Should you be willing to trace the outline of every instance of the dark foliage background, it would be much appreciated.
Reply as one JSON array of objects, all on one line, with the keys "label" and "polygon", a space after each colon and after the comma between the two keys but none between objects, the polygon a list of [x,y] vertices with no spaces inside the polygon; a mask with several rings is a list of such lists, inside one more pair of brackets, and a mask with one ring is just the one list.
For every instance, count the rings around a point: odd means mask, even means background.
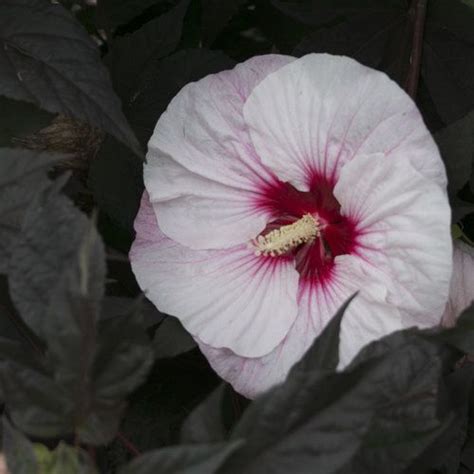
[{"label": "dark foliage background", "polygon": [[464,311],[456,328],[436,331],[405,330],[368,345],[344,372],[334,372],[338,362],[338,331],[344,307],[283,384],[250,403],[218,379],[177,320],[158,311],[141,296],[126,256],[133,237],[133,221],[143,189],[142,168],[146,146],[156,122],[174,95],[187,83],[228,68],[252,56],[271,52],[300,56],[310,52],[341,53],[387,73],[414,97],[439,145],[448,170],[450,199],[453,209],[453,236],[470,243],[474,236],[474,1],[466,0],[100,0],[0,0],[0,395],[3,417],[2,444],[11,474],[146,473],[293,473],[465,474],[474,471],[474,367],[469,354],[474,353],[474,308]]}]

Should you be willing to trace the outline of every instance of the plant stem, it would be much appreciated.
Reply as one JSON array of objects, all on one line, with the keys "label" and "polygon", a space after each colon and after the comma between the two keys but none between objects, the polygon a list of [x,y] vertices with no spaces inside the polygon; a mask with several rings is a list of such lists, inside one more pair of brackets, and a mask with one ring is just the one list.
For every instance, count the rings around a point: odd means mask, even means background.
[{"label": "plant stem", "polygon": [[116,436],[116,437],[129,452],[130,453],[135,457],[141,455],[141,453],[139,449],[119,431]]},{"label": "plant stem", "polygon": [[410,65],[406,81],[406,92],[414,99],[415,99],[418,87],[421,65],[424,29],[426,14],[428,0],[413,0],[410,12],[413,18],[413,33],[412,48],[410,60]]}]

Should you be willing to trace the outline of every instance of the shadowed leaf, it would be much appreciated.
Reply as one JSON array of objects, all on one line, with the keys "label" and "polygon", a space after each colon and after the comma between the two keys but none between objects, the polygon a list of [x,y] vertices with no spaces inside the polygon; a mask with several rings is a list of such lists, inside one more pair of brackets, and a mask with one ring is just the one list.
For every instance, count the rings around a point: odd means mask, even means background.
[{"label": "shadowed leaf", "polygon": [[168,316],[160,325],[156,330],[153,342],[154,351],[156,359],[174,357],[178,355],[191,350],[198,346],[192,337],[183,327],[177,318]]},{"label": "shadowed leaf", "polygon": [[23,138],[49,125],[55,116],[27,102],[19,101],[0,96],[0,109],[2,112],[0,115],[0,146],[13,146],[13,138]]},{"label": "shadowed leaf", "polygon": [[165,3],[167,0],[98,0],[97,5],[97,13],[98,23],[110,30],[112,30],[119,26],[127,23],[135,18],[148,8],[158,3]]},{"label": "shadowed leaf", "polygon": [[305,38],[294,50],[295,56],[300,56],[310,53],[327,53],[352,57],[363,64],[376,69],[383,70],[403,86],[407,72],[411,45],[411,38],[409,34],[408,13],[407,9],[388,7],[378,10],[366,9],[357,10],[342,21],[318,29]]},{"label": "shadowed leaf", "polygon": [[217,37],[222,31],[233,16],[238,11],[241,6],[245,4],[246,0],[229,0],[225,1],[215,0],[202,0],[202,17],[201,19],[202,37],[204,45],[210,46]]},{"label": "shadowed leaf", "polygon": [[136,459],[127,466],[119,471],[119,474],[154,474],[158,472],[161,474],[211,474],[216,473],[227,457],[241,445],[241,441],[234,441],[229,443],[203,444],[199,445],[181,446],[165,448],[147,453]]},{"label": "shadowed leaf", "polygon": [[389,9],[402,9],[406,8],[406,3],[402,0],[362,0],[355,2],[348,0],[270,0],[273,5],[287,15],[305,24],[316,26],[320,26],[341,16],[351,17],[361,12],[371,13],[385,11]]},{"label": "shadowed leaf", "polygon": [[50,112],[59,113],[76,118],[103,129],[131,148],[136,154],[141,155],[141,151],[136,139],[121,110],[121,103],[114,93],[108,73],[101,61],[97,46],[71,14],[60,5],[43,0],[3,0],[0,6],[0,94],[13,99],[30,102]]},{"label": "shadowed leaf", "polygon": [[59,161],[61,157],[35,153],[27,150],[5,149],[0,149],[0,273],[6,273],[11,254],[11,248],[18,236],[26,209],[36,193],[47,187],[48,181],[46,174],[47,169]]},{"label": "shadowed leaf", "polygon": [[[75,261],[78,249],[89,226],[88,220],[70,201],[60,194],[58,190],[51,188],[39,195],[36,200],[32,202],[25,216],[21,235],[14,244],[12,248],[12,259],[15,263],[11,268],[9,274],[9,283],[12,300],[24,320],[41,338],[44,334],[43,325],[49,306],[51,298],[51,291],[70,266],[71,262]],[[94,291],[101,295],[103,291],[103,282],[98,280]]]},{"label": "shadowed leaf", "polygon": [[474,211],[474,205],[468,203],[461,200],[457,195],[467,182],[470,181],[471,189],[474,189],[473,176],[474,148],[474,112],[468,113],[468,115],[437,132],[434,137],[439,147],[441,155],[446,167],[448,178],[448,189],[451,205],[454,209],[454,217],[453,221],[455,222],[461,217],[459,209],[465,207],[463,214]]},{"label": "shadowed leaf", "polygon": [[[151,60],[136,84],[134,79],[128,86],[132,87],[130,96],[123,100],[128,104],[127,115],[141,143],[145,147],[152,134],[156,123],[172,99],[182,87],[209,74],[218,72],[233,66],[234,62],[221,53],[202,49],[197,50],[184,50],[160,60]],[[92,163],[89,174],[89,183],[99,207],[129,232],[132,232],[134,218],[138,210],[143,188],[143,178],[142,163],[117,141],[110,138],[105,141],[99,154]]]},{"label": "shadowed leaf", "polygon": [[455,32],[428,25],[425,31],[423,52],[422,73],[423,79],[430,93],[438,113],[447,125],[467,115],[474,106],[474,86],[470,78],[474,76],[474,44],[470,44],[458,38]]},{"label": "shadowed leaf", "polygon": [[94,445],[105,444],[111,440],[117,431],[126,396],[143,381],[153,360],[151,346],[140,317],[128,312],[124,315],[100,320],[105,276],[105,257],[103,245],[92,223],[53,187],[42,193],[38,200],[32,203],[28,212],[21,239],[14,249],[15,263],[10,278],[12,293],[23,318],[47,344],[46,355],[39,365],[22,364],[21,359],[8,365],[9,370],[3,377],[7,408],[12,418],[21,429],[34,436],[47,437],[75,434],[83,442]]},{"label": "shadowed leaf", "polygon": [[164,14],[148,22],[138,30],[131,34],[116,38],[112,44],[111,50],[104,60],[110,70],[115,89],[118,95],[122,98],[126,111],[134,97],[134,88],[139,81],[145,69],[151,61],[155,61],[173,52],[180,41],[183,21],[190,0],[180,0],[176,7]]},{"label": "shadowed leaf", "polygon": [[432,337],[436,340],[443,342],[452,346],[466,354],[474,354],[474,305],[469,306],[471,307],[465,309],[458,317],[455,327],[446,329],[438,333],[435,333]]},{"label": "shadowed leaf", "polygon": [[190,443],[215,442],[225,440],[227,433],[223,422],[222,413],[222,406],[226,388],[225,384],[221,384],[193,411],[183,424],[181,432],[181,440],[185,443]]},{"label": "shadowed leaf", "polygon": [[13,474],[39,474],[39,468],[34,450],[33,445],[27,438],[14,428],[13,428],[8,420],[3,416],[2,447],[5,454],[9,471]]},{"label": "shadowed leaf", "polygon": [[230,438],[245,439],[247,443],[226,463],[224,473],[284,472],[365,473],[375,470],[381,473],[401,473],[428,448],[431,443],[448,430],[455,419],[455,405],[447,402],[440,411],[439,402],[445,398],[440,394],[444,389],[440,378],[445,366],[444,354],[448,355],[435,342],[427,340],[415,330],[408,330],[393,334],[371,344],[362,350],[351,365],[342,373],[321,373],[317,368],[319,363],[314,348],[309,350],[303,360],[294,367],[285,383],[271,390],[255,401],[246,412]]},{"label": "shadowed leaf", "polygon": [[[346,310],[351,303],[353,299],[357,297],[357,292],[347,299],[334,315],[316,340],[307,352],[302,360],[294,367],[290,373],[292,377],[298,377],[298,373],[302,373],[319,371],[322,373],[335,371],[339,363],[339,353],[340,331],[342,320]],[[311,367],[305,365],[306,361],[311,361]]]}]

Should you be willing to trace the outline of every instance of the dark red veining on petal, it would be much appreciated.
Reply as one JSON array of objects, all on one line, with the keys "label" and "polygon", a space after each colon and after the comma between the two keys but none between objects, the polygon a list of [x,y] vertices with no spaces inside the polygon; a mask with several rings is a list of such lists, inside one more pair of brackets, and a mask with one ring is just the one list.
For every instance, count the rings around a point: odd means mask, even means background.
[{"label": "dark red veining on petal", "polygon": [[[334,183],[321,176],[314,174],[310,179],[310,192],[300,192],[290,184],[277,181],[264,189],[256,203],[258,207],[270,212],[273,218],[263,233],[263,235],[277,227],[294,222],[307,213],[311,213],[317,216],[322,226],[321,236],[310,243],[304,244],[291,251],[291,255],[295,258],[296,268],[300,274],[303,282],[313,285],[321,285],[329,279],[334,265],[334,258],[339,255],[355,253],[357,245],[357,235],[356,222],[348,216],[343,216],[340,211],[340,204],[333,195]],[[284,255],[280,257],[265,257],[268,258],[283,258],[287,259],[290,255]]]}]

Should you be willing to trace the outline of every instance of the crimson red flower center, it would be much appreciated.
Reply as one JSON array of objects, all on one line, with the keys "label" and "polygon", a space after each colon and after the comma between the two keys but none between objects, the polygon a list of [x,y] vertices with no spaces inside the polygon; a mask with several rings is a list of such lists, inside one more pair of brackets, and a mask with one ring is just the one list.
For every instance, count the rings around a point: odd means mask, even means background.
[{"label": "crimson red flower center", "polygon": [[357,239],[356,222],[349,217],[341,214],[340,205],[333,193],[334,184],[323,177],[315,175],[312,179],[309,192],[300,191],[290,184],[276,181],[270,185],[266,186],[257,203],[259,207],[271,213],[272,219],[262,233],[263,237],[273,230],[294,223],[309,213],[316,217],[320,225],[320,231],[318,236],[310,241],[302,244],[275,258],[294,258],[297,270],[303,280],[311,284],[321,284],[331,277],[335,256],[354,253],[356,249]]}]

